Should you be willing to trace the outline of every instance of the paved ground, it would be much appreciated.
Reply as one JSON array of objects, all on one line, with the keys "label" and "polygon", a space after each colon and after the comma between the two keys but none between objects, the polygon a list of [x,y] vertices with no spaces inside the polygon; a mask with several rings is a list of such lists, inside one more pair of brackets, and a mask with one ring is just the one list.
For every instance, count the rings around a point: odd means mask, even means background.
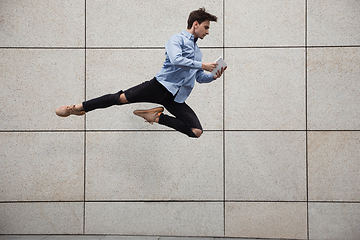
[{"label": "paved ground", "polygon": [[[0,240],[263,240],[261,239],[239,238],[227,238],[215,237],[217,238],[211,237],[173,237],[151,236],[125,236],[103,235],[0,235]],[[276,240],[275,238],[270,240]],[[285,238],[281,240],[286,240]]]}]

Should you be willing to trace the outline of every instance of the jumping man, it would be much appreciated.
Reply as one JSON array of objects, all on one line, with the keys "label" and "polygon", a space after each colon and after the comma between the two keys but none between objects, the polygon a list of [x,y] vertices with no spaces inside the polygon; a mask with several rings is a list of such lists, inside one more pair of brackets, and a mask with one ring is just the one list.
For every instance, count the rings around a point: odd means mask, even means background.
[{"label": "jumping man", "polygon": [[109,94],[74,105],[60,107],[56,110],[56,114],[62,117],[66,117],[70,115],[83,115],[87,112],[101,108],[106,108],[115,105],[120,105],[143,102],[156,103],[164,106],[173,116],[166,115],[162,106],[147,110],[135,110],[134,114],[143,118],[148,122],[152,124],[155,122],[172,128],[191,137],[200,137],[203,131],[202,127],[198,118],[195,113],[185,102],[192,90],[196,81],[200,83],[209,83],[220,77],[226,69],[223,68],[214,76],[203,71],[211,72],[218,64],[209,62],[206,63],[202,62],[202,54],[196,42],[199,38],[202,39],[209,33],[210,21],[217,21],[217,17],[205,11],[204,7],[190,13],[188,20],[188,24],[187,29],[178,34],[173,35],[168,41],[165,46],[166,52],[166,58],[162,68],[153,79],[133,87],[127,90],[118,92],[113,94]]}]

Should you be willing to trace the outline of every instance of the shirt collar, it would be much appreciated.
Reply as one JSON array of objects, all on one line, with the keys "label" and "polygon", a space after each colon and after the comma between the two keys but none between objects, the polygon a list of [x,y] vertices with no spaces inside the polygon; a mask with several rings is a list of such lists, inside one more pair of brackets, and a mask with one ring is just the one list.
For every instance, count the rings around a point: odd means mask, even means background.
[{"label": "shirt collar", "polygon": [[195,39],[195,41],[194,40],[194,35],[185,30],[183,30],[182,33],[184,35],[189,39],[193,41],[195,42],[197,42],[198,39]]}]

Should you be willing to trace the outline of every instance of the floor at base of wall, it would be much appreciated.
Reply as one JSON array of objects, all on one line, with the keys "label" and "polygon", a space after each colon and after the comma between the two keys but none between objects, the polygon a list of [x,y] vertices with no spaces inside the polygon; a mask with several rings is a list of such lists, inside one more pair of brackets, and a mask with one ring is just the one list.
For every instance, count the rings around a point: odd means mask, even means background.
[{"label": "floor at base of wall", "polygon": [[[243,238],[233,238],[211,237],[176,237],[154,236],[127,236],[105,235],[0,235],[0,240],[280,240],[278,239],[261,239],[255,238],[257,239]],[[280,239],[283,240],[291,240],[289,239]]]}]

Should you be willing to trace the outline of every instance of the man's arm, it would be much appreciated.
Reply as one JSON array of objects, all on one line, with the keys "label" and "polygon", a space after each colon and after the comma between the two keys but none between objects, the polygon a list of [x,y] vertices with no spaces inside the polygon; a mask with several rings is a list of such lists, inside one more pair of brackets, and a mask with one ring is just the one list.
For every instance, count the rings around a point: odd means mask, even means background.
[{"label": "man's arm", "polygon": [[192,60],[182,56],[182,53],[181,40],[178,36],[174,35],[173,35],[166,44],[165,47],[167,53],[169,57],[171,63],[176,66],[187,67],[195,69],[201,69],[202,67],[202,62]]}]

